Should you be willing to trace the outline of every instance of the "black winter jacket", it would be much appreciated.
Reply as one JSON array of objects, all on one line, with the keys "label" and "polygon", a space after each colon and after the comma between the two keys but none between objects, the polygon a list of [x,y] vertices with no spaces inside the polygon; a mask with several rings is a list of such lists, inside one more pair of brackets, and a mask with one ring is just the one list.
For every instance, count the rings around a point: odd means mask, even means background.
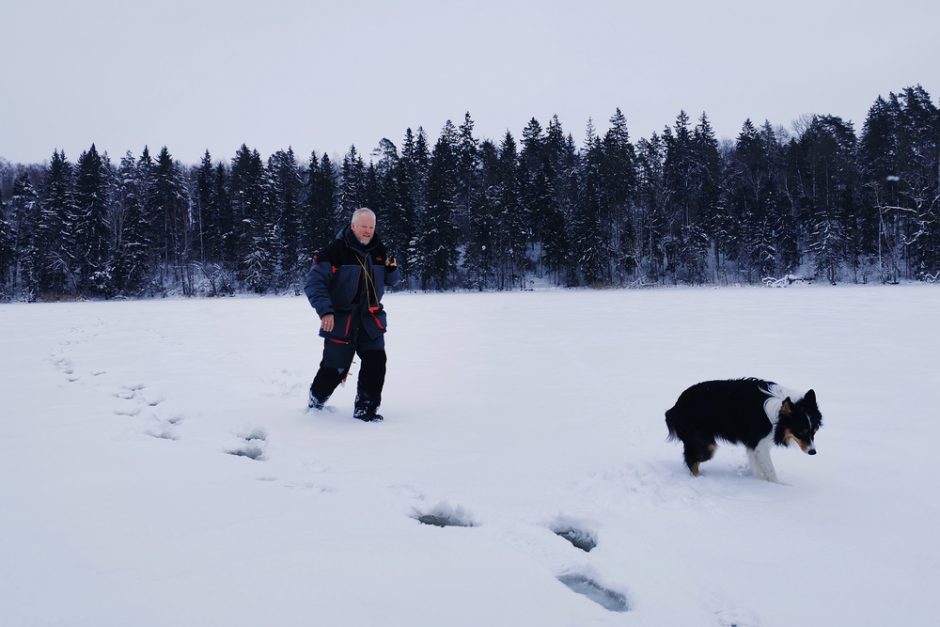
[{"label": "black winter jacket", "polygon": [[367,246],[361,245],[347,225],[332,243],[314,256],[314,265],[306,277],[304,289],[306,296],[321,318],[328,314],[334,314],[334,327],[331,333],[319,330],[322,337],[345,342],[350,341],[356,329],[361,327],[370,337],[375,338],[387,330],[387,317],[381,302],[386,286],[394,287],[400,279],[400,270],[386,268],[386,249],[376,234]]}]

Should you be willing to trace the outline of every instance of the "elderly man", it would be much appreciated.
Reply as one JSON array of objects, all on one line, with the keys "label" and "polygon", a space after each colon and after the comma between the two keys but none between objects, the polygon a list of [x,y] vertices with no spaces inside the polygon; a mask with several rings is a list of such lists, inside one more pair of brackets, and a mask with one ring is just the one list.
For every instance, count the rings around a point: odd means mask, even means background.
[{"label": "elderly man", "polygon": [[386,314],[381,302],[385,286],[395,286],[401,277],[395,259],[387,257],[386,249],[375,232],[376,216],[369,208],[360,208],[353,213],[350,225],[344,228],[333,242],[314,256],[314,265],[305,279],[305,293],[320,318],[320,336],[324,338],[323,356],[317,373],[310,387],[308,407],[321,410],[337,386],[347,376],[354,354],[358,354],[361,362],[353,417],[365,421],[380,421],[384,418],[378,413],[386,370],[386,355],[384,347],[384,334],[386,330]]}]

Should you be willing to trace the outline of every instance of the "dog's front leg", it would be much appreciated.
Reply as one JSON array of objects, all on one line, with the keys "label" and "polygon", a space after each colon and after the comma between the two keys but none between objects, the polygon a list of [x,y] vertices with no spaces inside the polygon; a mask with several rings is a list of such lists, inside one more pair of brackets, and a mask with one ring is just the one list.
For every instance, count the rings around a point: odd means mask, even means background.
[{"label": "dog's front leg", "polygon": [[773,445],[772,436],[768,436],[759,442],[756,448],[752,451],[748,449],[750,460],[756,476],[765,480],[772,482],[779,483],[770,455],[770,450]]},{"label": "dog's front leg", "polygon": [[765,475],[762,466],[754,449],[747,448],[748,460],[753,475],[757,478],[765,480],[767,479]]}]

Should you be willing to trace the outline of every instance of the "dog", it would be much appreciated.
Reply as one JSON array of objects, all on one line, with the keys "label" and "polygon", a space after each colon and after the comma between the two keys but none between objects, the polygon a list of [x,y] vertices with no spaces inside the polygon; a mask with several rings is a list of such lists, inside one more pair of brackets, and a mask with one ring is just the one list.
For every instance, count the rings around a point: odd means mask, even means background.
[{"label": "dog", "polygon": [[693,476],[700,476],[700,464],[712,458],[716,448],[716,439],[745,444],[753,475],[768,481],[779,482],[770,457],[771,445],[787,446],[794,440],[804,452],[810,455],[816,455],[814,437],[823,421],[818,407],[815,392],[811,389],[803,394],[784,388],[773,382],[755,378],[744,379],[709,381],[696,384],[683,391],[673,407],[665,413],[670,440],[681,440],[684,446],[684,460]]}]

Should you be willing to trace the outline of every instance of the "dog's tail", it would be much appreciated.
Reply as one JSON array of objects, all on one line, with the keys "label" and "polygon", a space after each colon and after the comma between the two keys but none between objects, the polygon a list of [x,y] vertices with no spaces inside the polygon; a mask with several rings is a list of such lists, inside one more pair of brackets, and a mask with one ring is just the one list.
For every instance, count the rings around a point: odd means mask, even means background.
[{"label": "dog's tail", "polygon": [[676,408],[674,407],[665,412],[665,420],[668,430],[668,440],[673,441],[677,440],[679,436],[678,435],[676,421],[677,417]]}]

